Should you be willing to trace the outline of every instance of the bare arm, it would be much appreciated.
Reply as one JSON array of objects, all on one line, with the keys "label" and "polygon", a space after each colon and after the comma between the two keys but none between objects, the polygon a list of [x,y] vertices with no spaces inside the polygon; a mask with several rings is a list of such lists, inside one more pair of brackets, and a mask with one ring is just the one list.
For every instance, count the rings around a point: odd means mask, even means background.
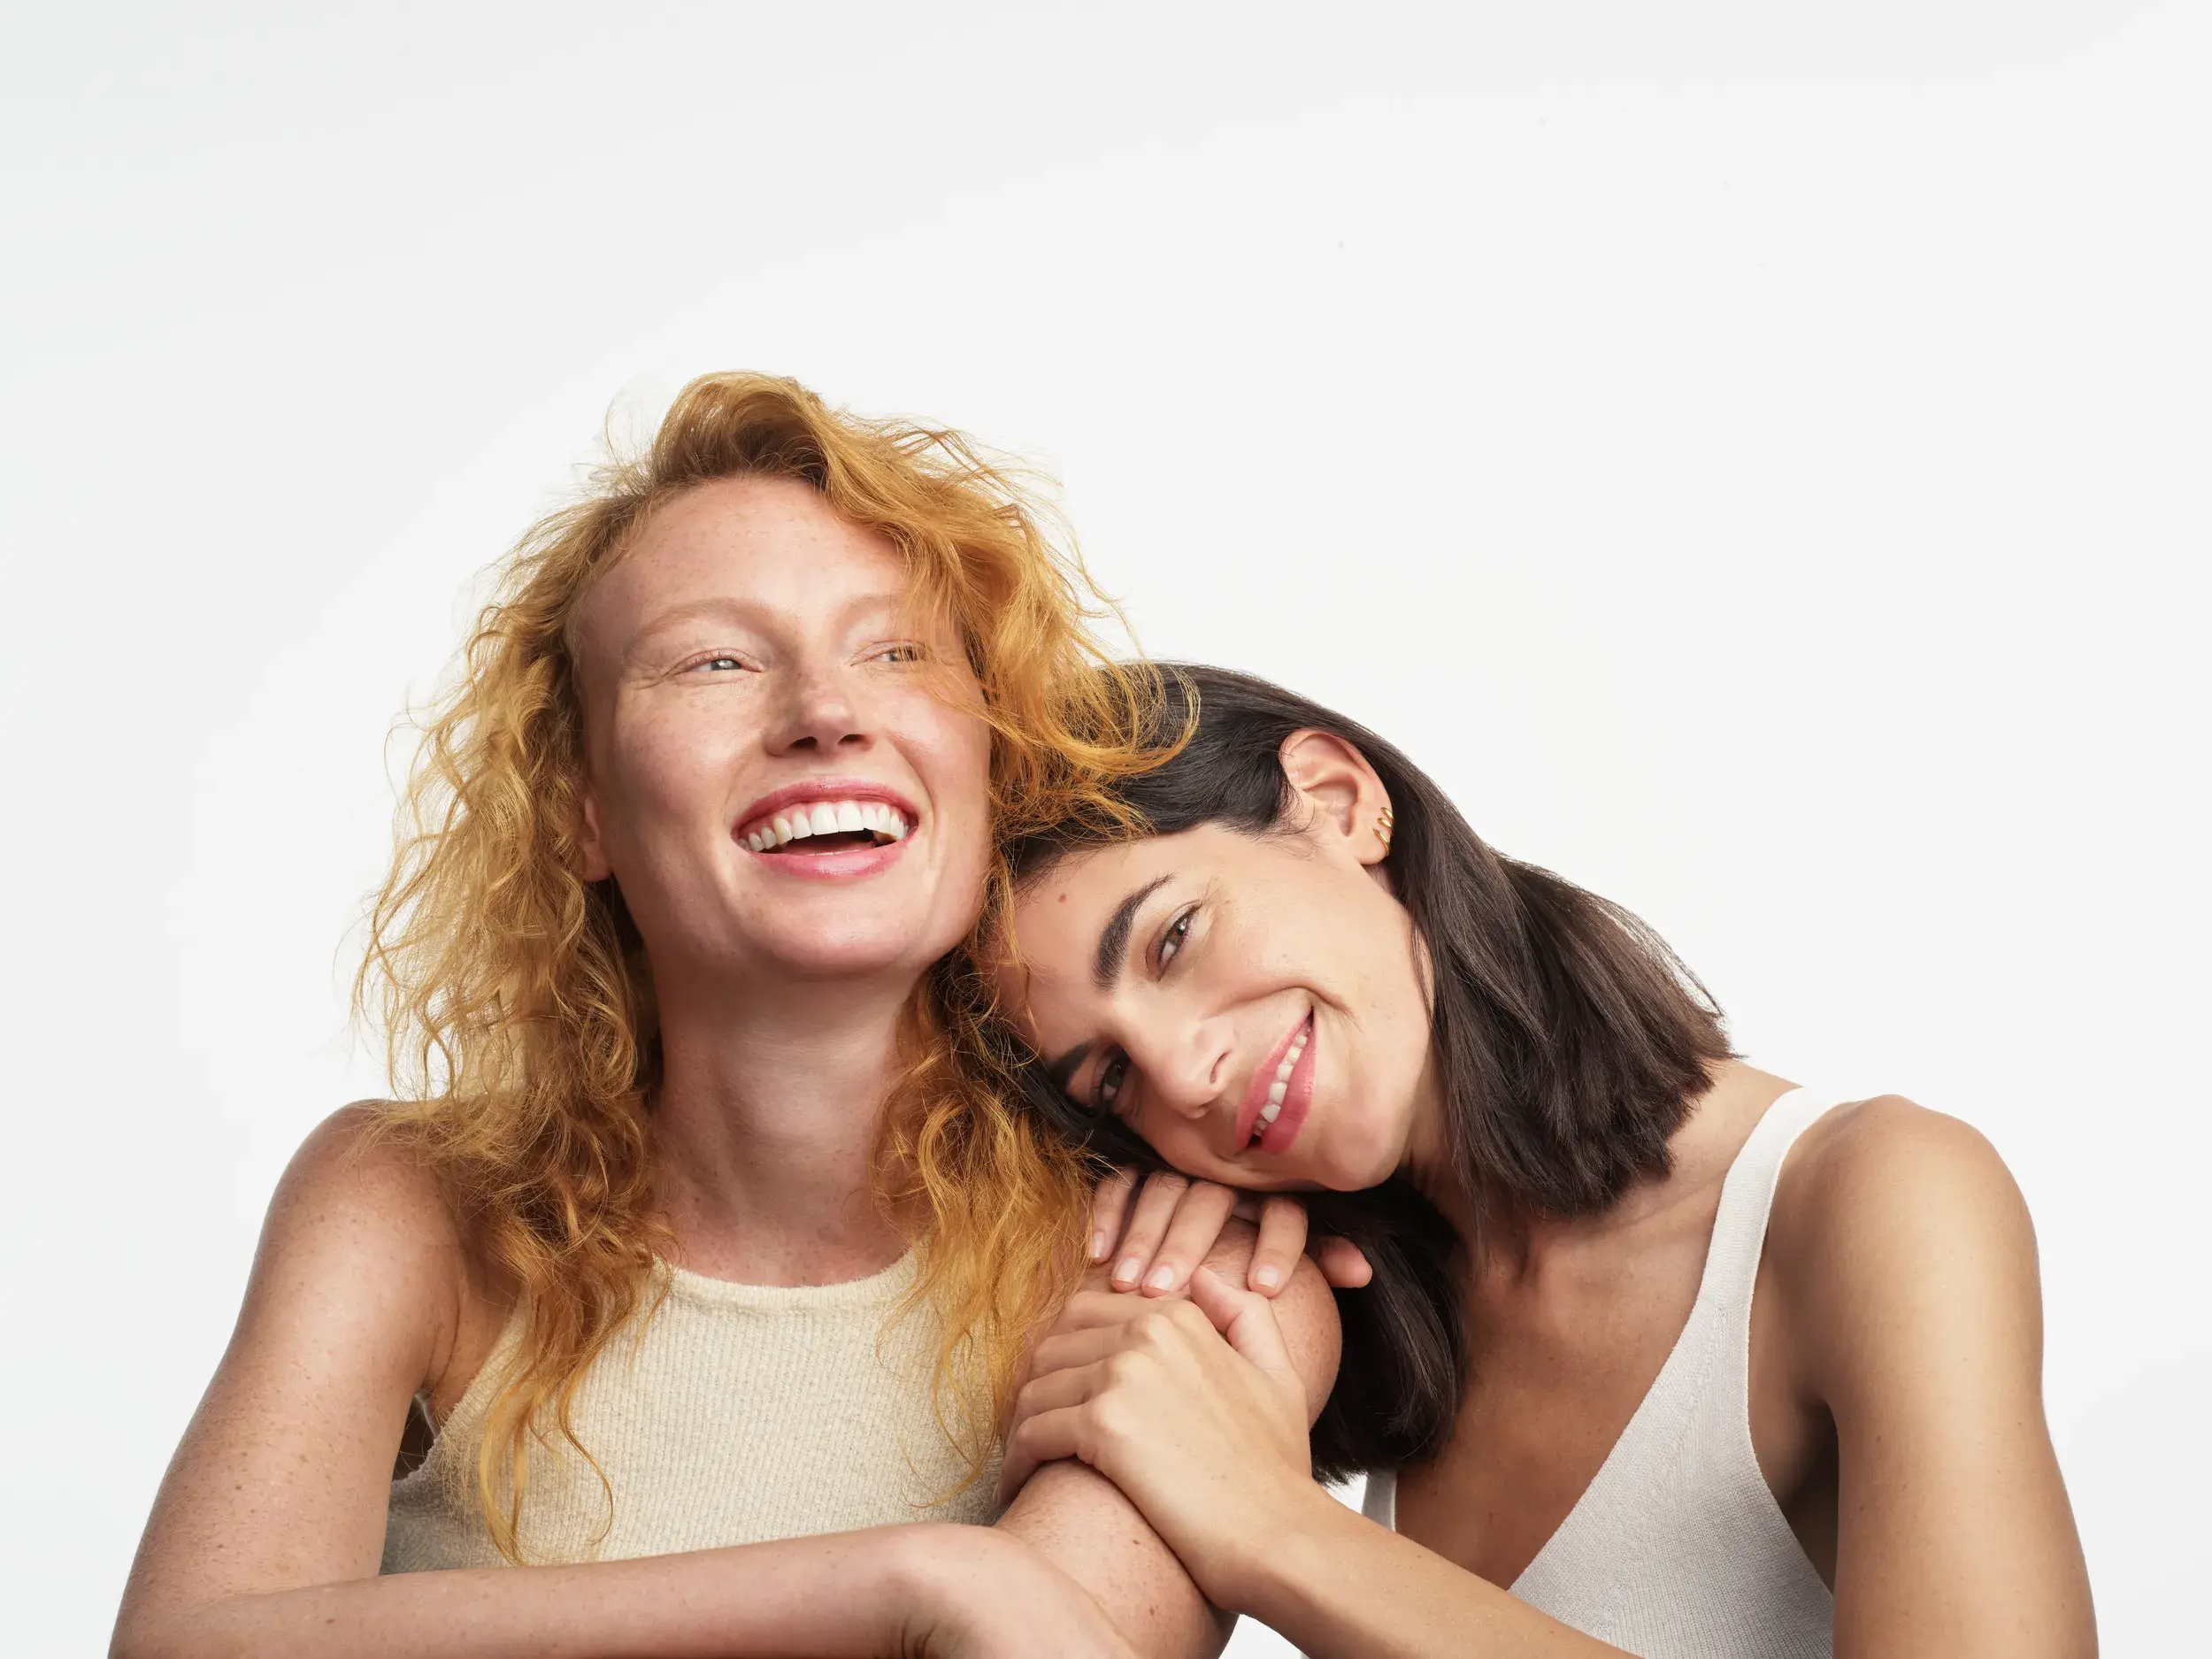
[{"label": "bare arm", "polygon": [[[1141,1653],[1162,1659],[1200,1659],[1220,1652],[1235,1619],[1212,1608],[1175,1555],[1114,1482],[1079,1461],[1048,1463],[1028,1479],[999,1525],[1027,1540],[1087,1589]],[[1275,1302],[1279,1323],[1306,1391],[1308,1422],[1318,1414],[1334,1381],[1340,1345],[1335,1305],[1321,1274],[1311,1261],[1297,1261],[1294,1246],[1288,1256],[1296,1265]],[[1245,1283],[1260,1235],[1252,1225],[1232,1221],[1203,1257],[1212,1271],[1239,1284]],[[1087,1273],[1082,1291],[1094,1297],[1110,1289],[1111,1263],[1100,1263]],[[1119,1301],[1133,1315],[1157,1304],[1151,1299],[1124,1295]]]},{"label": "bare arm", "polygon": [[912,1525],[610,1563],[378,1576],[392,1465],[411,1397],[442,1377],[461,1325],[465,1256],[436,1191],[403,1153],[387,1145],[359,1155],[360,1116],[342,1113],[309,1139],[274,1198],[235,1334],[158,1494],[118,1619],[113,1652],[127,1657],[211,1655],[493,1656],[1021,1654],[1034,1628],[1052,1628],[1056,1644],[1098,1655],[1127,1653],[1090,1599],[1016,1535],[978,1527]]},{"label": "bare arm", "polygon": [[2096,1649],[2086,1570],[2046,1422],[2041,1395],[2041,1313],[2034,1233],[2017,1187],[1990,1144],[1969,1126],[1892,1096],[1849,1108],[1793,1184],[1806,1197],[1770,1236],[1809,1382],[1833,1416],[1840,1456],[1834,1649],[1840,1659],[1863,1655],[2081,1659]]}]

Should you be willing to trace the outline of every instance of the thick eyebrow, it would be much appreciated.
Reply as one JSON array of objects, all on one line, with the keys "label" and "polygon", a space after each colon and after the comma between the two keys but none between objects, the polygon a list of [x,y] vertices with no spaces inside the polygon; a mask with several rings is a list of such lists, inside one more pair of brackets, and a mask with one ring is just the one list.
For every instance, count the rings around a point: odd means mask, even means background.
[{"label": "thick eyebrow", "polygon": [[1094,981],[1100,989],[1109,988],[1119,976],[1125,964],[1128,941],[1137,911],[1147,898],[1171,878],[1164,874],[1129,894],[1118,905],[1100,935],[1094,964]]},{"label": "thick eyebrow", "polygon": [[1055,1086],[1064,1094],[1069,1094],[1072,1076],[1091,1051],[1093,1044],[1086,1040],[1048,1064],[1047,1074]]}]

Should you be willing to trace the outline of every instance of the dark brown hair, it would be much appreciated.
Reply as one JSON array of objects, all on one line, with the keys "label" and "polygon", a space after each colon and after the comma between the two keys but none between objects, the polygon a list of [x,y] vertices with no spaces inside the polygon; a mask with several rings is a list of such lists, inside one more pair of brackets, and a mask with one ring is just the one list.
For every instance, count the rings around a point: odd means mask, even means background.
[{"label": "dark brown hair", "polygon": [[[1161,766],[1116,780],[1117,797],[1161,836],[1213,823],[1258,836],[1294,827],[1297,798],[1279,764],[1283,741],[1302,728],[1327,730],[1357,747],[1384,783],[1395,819],[1385,870],[1429,954],[1432,1045],[1455,1160],[1478,1219],[1478,1237],[1463,1240],[1410,1184],[1398,1177],[1367,1193],[1312,1194],[1314,1223],[1359,1242],[1377,1271],[1371,1286],[1337,1296],[1345,1332],[1345,1363],[1313,1439],[1316,1471],[1329,1476],[1432,1455],[1448,1437],[1469,1379],[1463,1271],[1496,1218],[1521,1212],[1574,1217],[1607,1209],[1638,1179],[1668,1171],[1670,1138],[1709,1082],[1709,1066],[1731,1056],[1717,1005],[1663,941],[1632,913],[1540,868],[1499,855],[1475,834],[1441,789],[1397,749],[1359,725],[1267,681],[1216,668],[1171,664],[1157,715],[1162,741],[1189,730],[1188,741]],[[1078,1107],[1032,1067],[1025,1093],[1069,1137],[1110,1161],[1161,1168],[1159,1156],[1118,1120]],[[1070,853],[1127,835],[1105,818],[1078,817],[1018,841],[1008,851],[1018,886]]]}]

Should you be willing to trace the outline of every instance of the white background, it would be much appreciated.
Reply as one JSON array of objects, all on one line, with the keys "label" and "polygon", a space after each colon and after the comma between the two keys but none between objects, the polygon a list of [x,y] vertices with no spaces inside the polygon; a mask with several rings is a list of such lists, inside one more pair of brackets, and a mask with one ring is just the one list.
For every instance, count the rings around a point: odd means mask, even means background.
[{"label": "white background", "polygon": [[930,414],[1041,462],[1146,646],[1269,672],[1375,724],[1432,767],[1489,839],[1617,897],[1656,923],[1716,988],[1754,1058],[1824,1086],[1901,1091],[1978,1124],[2011,1163],[2039,1223],[2048,1311],[2048,1400],[2112,1654],[2173,1654],[2200,1637],[2209,1332],[2205,1271],[2206,599],[2212,442],[2212,16],[2185,4],[1527,4],[1065,7],[45,5],[15,3],[0,27],[0,329],[6,760],[4,1486],[0,1562],[11,1653],[98,1651],[155,1482],[222,1346],[270,1186],[307,1127],[379,1077],[343,1026],[349,928],[388,850],[387,727],[436,681],[483,566],[569,484],[608,418],[639,429],[694,372],[743,365],[793,373],[861,411]]}]

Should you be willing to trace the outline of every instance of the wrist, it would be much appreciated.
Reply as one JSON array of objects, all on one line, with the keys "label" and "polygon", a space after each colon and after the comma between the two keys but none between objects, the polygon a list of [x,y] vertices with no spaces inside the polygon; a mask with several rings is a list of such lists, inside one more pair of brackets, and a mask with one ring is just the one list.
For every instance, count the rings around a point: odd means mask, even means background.
[{"label": "wrist", "polygon": [[1022,1548],[1020,1540],[983,1526],[940,1522],[900,1525],[881,1530],[887,1557],[881,1581],[887,1592],[887,1613],[900,1623],[915,1611],[932,1616],[945,1613],[992,1571],[992,1562],[999,1550]]},{"label": "wrist", "polygon": [[1204,1574],[1194,1573],[1210,1600],[1225,1609],[1266,1620],[1263,1610],[1283,1601],[1285,1590],[1317,1567],[1318,1542],[1346,1509],[1322,1484],[1307,1479],[1287,1487],[1264,1505],[1265,1525],[1239,1531],[1235,1538],[1225,1540]]}]

